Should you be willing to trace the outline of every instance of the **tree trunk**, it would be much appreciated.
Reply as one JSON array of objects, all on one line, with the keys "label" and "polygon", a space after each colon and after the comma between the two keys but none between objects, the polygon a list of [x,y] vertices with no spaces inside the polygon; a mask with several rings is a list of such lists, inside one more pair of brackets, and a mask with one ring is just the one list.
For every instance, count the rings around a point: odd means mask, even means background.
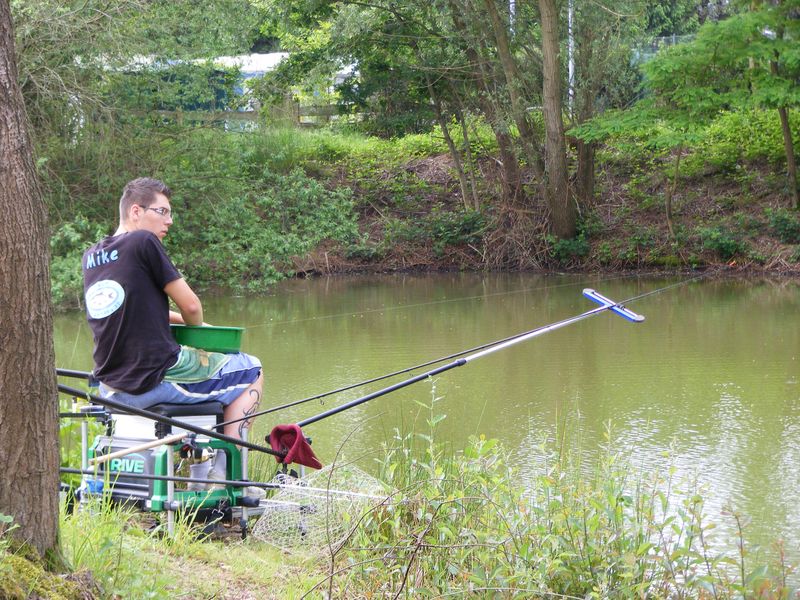
[{"label": "tree trunk", "polygon": [[778,110],[780,117],[786,155],[787,161],[787,171],[793,206],[796,209],[800,209],[800,189],[798,189],[797,168],[792,139],[792,134],[788,116],[788,112],[787,108],[783,107]]},{"label": "tree trunk", "polygon": [[431,82],[429,76],[426,71],[425,77],[429,95],[433,103],[435,114],[453,161],[453,164],[458,176],[464,208],[467,209],[470,207],[470,197],[469,186],[465,172],[462,163],[460,154],[449,132],[448,123],[443,112],[440,99]]},{"label": "tree trunk", "polygon": [[[791,190],[793,207],[800,210],[800,190],[798,190],[797,171],[796,161],[794,152],[791,129],[788,116],[788,110],[785,106],[778,109],[781,125],[787,161],[787,173]],[[780,57],[777,51],[775,53],[775,60],[770,61],[770,70],[773,75],[778,76],[779,72],[778,61]],[[778,39],[783,39],[784,35],[784,28],[780,27],[777,32]]]},{"label": "tree trunk", "polygon": [[518,130],[522,146],[525,151],[526,157],[543,194],[547,199],[548,193],[548,188],[545,184],[545,168],[542,164],[536,133],[528,121],[526,105],[518,87],[523,80],[511,51],[507,31],[507,26],[500,17],[494,0],[484,0],[484,5],[489,14],[495,45],[506,82],[512,109],[513,118]]},{"label": "tree trunk", "polygon": [[465,115],[463,110],[460,106],[456,106],[455,111],[456,117],[460,125],[462,133],[462,140],[466,165],[466,170],[472,197],[472,208],[476,211],[480,209],[480,200],[478,196],[478,187],[475,179],[475,175],[478,169],[472,154],[469,134]]},{"label": "tree trunk", "polygon": [[552,231],[558,238],[573,238],[576,232],[576,209],[569,192],[566,147],[562,114],[561,75],[559,59],[558,14],[555,0],[539,0],[542,32],[543,78],[543,111],[545,123],[545,167]]},{"label": "tree trunk", "polygon": [[[575,94],[575,102],[574,119],[577,124],[585,123],[594,117],[594,104],[597,93],[597,82],[600,78],[592,70],[594,55],[595,34],[591,27],[582,23],[577,29],[576,39],[577,55],[577,77],[581,78]],[[577,157],[577,166],[575,182],[575,190],[579,205],[587,207],[591,205],[594,197],[595,177],[595,143],[576,140],[575,145]]]},{"label": "tree trunk", "polygon": [[34,547],[42,556],[58,553],[59,433],[49,269],[49,239],[46,210],[36,175],[25,110],[18,82],[9,0],[0,0],[0,215],[0,354],[0,512],[12,516],[17,527],[11,534]]},{"label": "tree trunk", "polygon": [[500,111],[496,108],[491,99],[495,96],[490,89],[485,61],[476,49],[469,44],[468,30],[461,15],[463,11],[453,0],[449,0],[449,5],[455,29],[459,32],[463,41],[463,48],[471,66],[476,83],[478,102],[482,113],[492,129],[498,144],[500,156],[500,165],[503,172],[502,183],[504,199],[514,205],[522,183],[522,179],[517,156],[514,150],[513,140],[501,122],[499,115]]}]

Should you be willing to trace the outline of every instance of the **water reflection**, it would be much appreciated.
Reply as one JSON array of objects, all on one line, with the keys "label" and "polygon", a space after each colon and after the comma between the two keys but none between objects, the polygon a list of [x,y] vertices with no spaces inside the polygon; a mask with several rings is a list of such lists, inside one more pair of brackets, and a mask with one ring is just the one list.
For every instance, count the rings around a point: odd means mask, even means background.
[{"label": "water reflection", "polygon": [[[441,397],[436,409],[448,415],[435,434],[458,450],[472,433],[500,437],[511,451],[522,482],[531,481],[544,465],[539,443],[568,431],[569,446],[590,464],[602,447],[606,424],[611,421],[615,447],[630,454],[631,463],[649,473],[675,466],[680,478],[705,490],[708,517],[720,523],[716,543],[733,547],[735,526],[724,510],[736,510],[749,518],[748,539],[764,544],[781,537],[796,560],[800,558],[800,511],[795,500],[800,479],[800,369],[798,365],[800,297],[797,283],[786,280],[698,282],[647,298],[630,307],[648,318],[638,325],[606,313],[458,368],[437,378],[434,391],[429,383],[420,383],[307,428],[322,459],[332,458],[351,432],[343,452],[368,466],[381,457],[381,444],[390,442],[396,427],[404,431],[425,428],[426,411],[417,404]],[[599,278],[518,274],[452,275],[347,278],[287,282],[269,296],[257,298],[226,297],[204,298],[206,316],[212,323],[247,326],[245,349],[261,358],[265,366],[268,405],[278,405],[420,363],[582,313],[594,307],[580,295],[582,287],[592,287],[619,301],[671,283],[676,279]],[[56,318],[56,352],[59,365],[85,370],[91,367],[91,337],[80,313]],[[261,437],[277,422],[297,421],[387,385],[395,380],[360,388],[267,417],[258,426]]]}]

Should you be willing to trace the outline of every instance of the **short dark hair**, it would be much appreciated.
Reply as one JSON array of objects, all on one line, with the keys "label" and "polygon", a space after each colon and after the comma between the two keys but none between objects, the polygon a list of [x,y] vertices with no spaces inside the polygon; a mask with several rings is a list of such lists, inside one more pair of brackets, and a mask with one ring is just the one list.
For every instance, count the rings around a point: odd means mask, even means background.
[{"label": "short dark hair", "polygon": [[162,181],[151,178],[144,177],[135,179],[127,183],[124,189],[119,203],[120,217],[121,221],[126,220],[130,209],[135,203],[145,207],[150,206],[156,199],[156,194],[162,194],[169,199],[172,193],[169,187]]}]

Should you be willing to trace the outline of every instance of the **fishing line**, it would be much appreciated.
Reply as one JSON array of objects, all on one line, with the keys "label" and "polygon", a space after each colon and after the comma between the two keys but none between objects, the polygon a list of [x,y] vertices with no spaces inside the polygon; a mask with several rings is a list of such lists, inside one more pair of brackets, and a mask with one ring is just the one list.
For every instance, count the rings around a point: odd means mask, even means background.
[{"label": "fishing line", "polygon": [[[373,308],[360,311],[334,314],[281,321],[269,322],[244,326],[249,330],[261,327],[293,324],[321,320],[333,319],[343,317],[395,311],[412,308],[417,308],[442,304],[495,297],[520,293],[543,291],[568,287],[585,287],[585,282],[578,283],[568,283],[556,285],[499,292],[474,296],[437,300],[426,302],[378,308]],[[596,280],[594,284],[640,276],[638,274],[627,274]]]},{"label": "fishing line", "polygon": [[379,397],[406,387],[414,383],[428,379],[436,375],[466,364],[515,344],[569,325],[603,312],[609,310],[630,321],[637,322],[643,321],[644,317],[633,312],[626,308],[626,304],[708,276],[716,270],[661,288],[635,296],[620,302],[615,302],[590,289],[583,289],[584,296],[599,304],[599,307],[576,316],[532,330],[516,336],[510,340],[489,344],[490,347],[431,370],[394,384],[390,386],[298,422],[296,426],[304,427]]},{"label": "fishing line", "polygon": [[[466,355],[476,353],[514,342],[520,338],[527,337],[532,337],[545,331],[563,326],[585,316],[606,310],[605,306],[575,317],[570,318],[494,341],[423,363],[369,379],[358,383],[348,385],[326,392],[254,413],[249,416],[219,424],[218,427],[243,421],[300,405],[359,387],[408,373],[446,361],[456,359]],[[721,268],[716,270],[702,273],[694,277],[677,282],[630,298],[614,305],[622,307],[626,304],[637,301],[649,296],[664,292],[676,287],[688,284],[697,280],[719,272]],[[566,287],[564,286],[550,286],[554,287]]]}]

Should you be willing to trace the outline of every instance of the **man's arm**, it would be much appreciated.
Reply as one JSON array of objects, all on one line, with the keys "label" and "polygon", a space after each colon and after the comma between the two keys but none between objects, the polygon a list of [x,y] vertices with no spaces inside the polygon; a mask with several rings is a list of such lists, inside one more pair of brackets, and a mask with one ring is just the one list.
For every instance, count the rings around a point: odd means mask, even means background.
[{"label": "man's arm", "polygon": [[164,287],[164,291],[175,303],[181,313],[170,311],[170,323],[177,323],[191,325],[203,325],[203,311],[201,303],[199,299],[182,277],[169,283]]}]

